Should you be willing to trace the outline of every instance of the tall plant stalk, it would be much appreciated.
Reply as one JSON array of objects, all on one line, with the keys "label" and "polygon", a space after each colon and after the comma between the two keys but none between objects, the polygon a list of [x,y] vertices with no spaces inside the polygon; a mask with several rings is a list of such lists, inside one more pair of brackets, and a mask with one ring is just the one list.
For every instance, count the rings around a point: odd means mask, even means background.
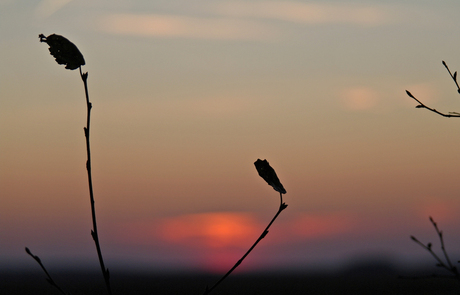
[{"label": "tall plant stalk", "polygon": [[[63,36],[53,34],[46,37],[42,34],[39,34],[40,42],[46,42],[50,47],[49,49],[50,53],[55,59],[58,64],[65,65],[65,68],[71,70],[79,69],[80,75],[84,85],[87,109],[87,114],[86,127],[84,127],[84,131],[86,142],[87,159],[86,163],[91,207],[91,212],[93,229],[91,231],[91,235],[95,243],[96,248],[101,269],[107,289],[109,295],[111,295],[110,278],[109,271],[105,266],[99,241],[96,218],[95,203],[93,189],[91,167],[90,131],[90,122],[92,105],[89,99],[88,86],[87,81],[89,72],[83,73],[81,67],[86,64],[83,56],[75,45]],[[49,275],[42,265],[37,256],[33,256],[27,248],[26,249],[27,253],[33,257],[42,267],[47,275]]]},{"label": "tall plant stalk", "polygon": [[91,231],[91,235],[95,243],[96,248],[100,265],[104,278],[107,289],[109,294],[112,294],[111,290],[110,281],[110,277],[109,270],[105,266],[103,259],[99,241],[96,218],[95,204],[92,181],[91,164],[90,136],[90,122],[92,105],[89,99],[88,87],[87,83],[88,73],[82,73],[81,66],[79,68],[81,78],[84,84],[86,100],[87,110],[87,123],[85,128],[84,126],[84,131],[86,142],[87,159],[86,166],[87,172],[90,198],[92,219],[93,228]]}]

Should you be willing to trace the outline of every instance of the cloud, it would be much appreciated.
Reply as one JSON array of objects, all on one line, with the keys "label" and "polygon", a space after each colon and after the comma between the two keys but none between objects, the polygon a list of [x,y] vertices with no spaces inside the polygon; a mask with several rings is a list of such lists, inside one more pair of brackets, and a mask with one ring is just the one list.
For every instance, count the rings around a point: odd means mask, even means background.
[{"label": "cloud", "polygon": [[42,0],[37,6],[35,11],[35,15],[40,18],[46,18],[50,16],[72,1],[73,0]]},{"label": "cloud", "polygon": [[285,1],[271,1],[241,2],[226,2],[219,4],[214,7],[215,12],[225,15],[235,17],[250,17],[279,20],[304,24],[331,24],[329,23],[363,25],[369,26],[379,25],[387,22],[389,18],[387,14],[381,7],[346,3],[336,3],[332,4],[322,3],[308,3]]},{"label": "cloud", "polygon": [[[269,40],[282,34],[270,20],[284,21],[299,24],[315,25],[320,24],[347,24],[367,26],[374,26],[388,23],[392,18],[383,7],[377,6],[337,3],[333,4],[317,3],[306,3],[286,1],[259,1],[253,2],[229,1],[221,3],[212,2],[205,6],[197,6],[193,11],[205,16],[196,17],[183,15],[161,14],[143,14],[125,13],[104,15],[100,17],[97,25],[100,31],[115,34],[171,38],[183,38],[225,40]],[[48,1],[70,1],[68,0],[44,0]]]},{"label": "cloud", "polygon": [[145,14],[113,14],[111,15],[102,16],[98,24],[99,30],[109,33],[127,35],[178,38],[212,39],[219,40],[262,40],[267,39],[273,36],[274,32],[265,25],[255,21],[227,18],[201,18],[173,15]]},{"label": "cloud", "polygon": [[378,93],[371,88],[367,87],[353,87],[351,88],[345,89],[341,92],[340,96],[344,104],[347,109],[356,110],[365,110],[373,108],[377,104],[378,100]]}]

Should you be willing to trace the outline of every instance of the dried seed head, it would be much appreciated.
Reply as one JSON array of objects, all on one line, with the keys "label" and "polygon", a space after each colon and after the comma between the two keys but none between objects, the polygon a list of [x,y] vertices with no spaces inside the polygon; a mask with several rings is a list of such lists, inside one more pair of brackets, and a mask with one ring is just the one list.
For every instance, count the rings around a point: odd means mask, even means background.
[{"label": "dried seed head", "polygon": [[50,47],[49,49],[50,53],[55,59],[58,64],[66,65],[65,68],[67,69],[74,70],[85,64],[83,56],[78,49],[74,44],[64,37],[59,35],[53,34],[46,37],[42,34],[39,34],[40,42],[46,42]]},{"label": "dried seed head", "polygon": [[277,176],[275,171],[269,164],[267,160],[262,160],[258,159],[254,164],[257,170],[259,175],[271,186],[273,187],[275,191],[277,191],[282,194],[286,194],[286,191],[283,186],[280,182]]}]

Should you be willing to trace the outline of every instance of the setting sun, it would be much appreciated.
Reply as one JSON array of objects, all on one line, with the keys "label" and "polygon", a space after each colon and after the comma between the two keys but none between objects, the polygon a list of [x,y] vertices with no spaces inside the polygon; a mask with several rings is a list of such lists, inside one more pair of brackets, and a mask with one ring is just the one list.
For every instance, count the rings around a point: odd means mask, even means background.
[{"label": "setting sun", "polygon": [[247,247],[250,243],[251,239],[255,239],[258,231],[261,231],[254,219],[249,214],[237,213],[227,213],[209,213],[185,215],[172,218],[167,218],[162,220],[160,227],[159,237],[165,241],[171,243],[177,243],[196,247],[213,248]]}]

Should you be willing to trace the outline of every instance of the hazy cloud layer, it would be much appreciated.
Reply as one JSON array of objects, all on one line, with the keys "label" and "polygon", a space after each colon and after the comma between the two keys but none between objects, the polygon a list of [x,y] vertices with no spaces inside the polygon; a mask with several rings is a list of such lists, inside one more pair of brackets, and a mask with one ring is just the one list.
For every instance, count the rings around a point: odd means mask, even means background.
[{"label": "hazy cloud layer", "polygon": [[369,87],[352,87],[342,90],[340,95],[344,105],[347,109],[356,110],[365,110],[370,109],[376,106],[379,100],[378,93],[373,89]]},{"label": "hazy cloud layer", "polygon": [[364,26],[375,26],[388,23],[391,19],[386,10],[378,6],[336,3],[332,4],[270,1],[244,2],[237,1],[233,2],[229,1],[221,3],[214,3],[201,7],[195,7],[189,15],[184,15],[149,13],[139,14],[134,13],[112,14],[101,16],[98,26],[101,31],[116,34],[143,36],[227,40],[267,40],[279,36],[281,32],[274,21],[282,21],[300,25],[346,24]]},{"label": "hazy cloud layer", "polygon": [[35,11],[35,15],[40,18],[46,18],[50,16],[72,1],[73,0],[42,0],[37,6]]},{"label": "hazy cloud layer", "polygon": [[341,23],[363,25],[377,25],[385,23],[389,18],[381,8],[375,6],[339,3],[330,4],[324,3],[308,3],[285,1],[268,1],[246,2],[239,1],[231,2],[229,1],[215,6],[215,11],[222,14],[235,17],[250,17],[279,20],[305,24],[316,24]]},{"label": "hazy cloud layer", "polygon": [[103,31],[110,33],[140,36],[169,37],[175,37],[203,39],[232,40],[263,40],[273,35],[268,26],[254,21],[228,18],[200,18],[184,16],[148,14],[149,15],[123,14],[114,14],[103,17],[99,23],[99,28]]}]

